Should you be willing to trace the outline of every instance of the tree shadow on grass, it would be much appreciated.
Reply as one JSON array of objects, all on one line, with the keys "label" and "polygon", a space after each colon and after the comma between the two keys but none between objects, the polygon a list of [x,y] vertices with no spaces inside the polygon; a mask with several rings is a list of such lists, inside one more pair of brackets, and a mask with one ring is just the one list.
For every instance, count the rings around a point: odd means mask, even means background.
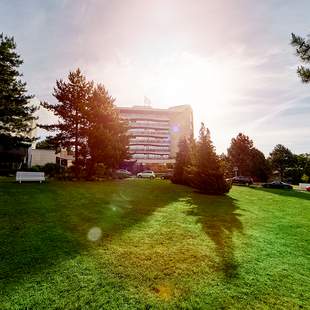
[{"label": "tree shadow on grass", "polygon": [[227,279],[231,279],[237,275],[239,265],[235,258],[234,251],[234,245],[233,236],[236,232],[241,233],[243,232],[243,228],[238,211],[238,208],[236,204],[236,200],[228,196],[208,196],[196,193],[194,192],[188,200],[192,207],[188,214],[197,217],[197,221],[201,224],[203,229],[206,234],[214,243],[216,253],[219,259],[219,263],[215,267],[215,269],[222,272]]},{"label": "tree shadow on grass", "polygon": [[[175,192],[166,184],[157,184],[155,192],[151,183],[139,182],[140,186],[133,181],[90,183],[52,182],[48,184],[1,184],[0,194],[0,291],[9,289],[9,284],[13,284],[25,278],[29,279],[33,275],[41,272],[63,261],[73,258],[83,252],[90,250],[94,247],[100,246],[102,242],[107,242],[118,234],[149,216],[159,208],[163,207],[176,200],[182,192]],[[99,228],[101,232],[93,241],[89,236],[89,231],[95,227]]]},{"label": "tree shadow on grass", "polygon": [[294,190],[282,189],[275,189],[265,188],[256,186],[254,187],[254,186],[249,188],[260,191],[264,192],[278,195],[283,196],[294,198],[297,198],[306,200],[310,200],[310,193],[306,192],[302,192],[292,189]]}]

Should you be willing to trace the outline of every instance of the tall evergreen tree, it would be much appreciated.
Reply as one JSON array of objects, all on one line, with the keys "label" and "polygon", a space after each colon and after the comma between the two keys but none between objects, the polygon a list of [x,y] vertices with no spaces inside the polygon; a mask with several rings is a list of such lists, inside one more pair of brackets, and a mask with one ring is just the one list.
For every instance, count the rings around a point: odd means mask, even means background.
[{"label": "tall evergreen tree", "polygon": [[[310,39],[306,39],[296,35],[292,33],[291,36],[291,45],[295,47],[296,49],[296,54],[300,59],[303,63],[310,64]],[[299,66],[297,70],[297,73],[301,79],[303,83],[309,83],[310,81],[310,69],[309,67]]]},{"label": "tall evergreen tree", "polygon": [[176,163],[175,163],[173,175],[171,181],[176,184],[180,184],[187,185],[188,181],[186,173],[186,169],[190,166],[191,162],[191,150],[190,143],[186,137],[182,137],[184,138],[181,138],[178,144],[178,151],[176,157]]},{"label": "tall evergreen tree", "polygon": [[0,34],[0,145],[4,149],[8,149],[21,146],[25,146],[34,140],[29,137],[29,133],[33,130],[31,122],[36,118],[33,115],[36,109],[34,106],[29,105],[29,100],[33,97],[27,94],[26,83],[22,82],[20,78],[22,75],[18,70],[23,61],[20,56],[15,52],[16,45],[13,37],[4,36],[3,34]]},{"label": "tall evergreen tree", "polygon": [[121,118],[114,104],[115,99],[111,97],[103,85],[98,84],[95,88],[89,102],[86,116],[88,125],[87,128],[87,142],[90,158],[88,168],[88,174],[89,176],[93,175],[96,164],[103,164],[107,167],[112,168],[117,168],[124,159],[128,158],[128,146],[129,138],[127,134],[127,125]]},{"label": "tall evergreen tree", "polygon": [[57,132],[53,140],[58,142],[61,147],[72,148],[74,151],[75,162],[74,160],[76,178],[78,177],[80,169],[82,155],[86,156],[87,140],[87,120],[85,116],[94,87],[92,82],[88,82],[85,77],[81,72],[79,68],[77,70],[69,73],[68,78],[68,82],[66,82],[61,79],[56,81],[56,86],[54,89],[53,96],[59,101],[55,104],[50,104],[46,102],[42,102],[41,105],[45,108],[53,112],[58,118],[58,123],[50,125],[41,125],[41,127],[47,130]]},{"label": "tall evergreen tree", "polygon": [[204,193],[214,195],[220,195],[228,192],[230,187],[227,183],[224,178],[224,173],[221,167],[219,158],[216,153],[211,139],[209,130],[205,128],[203,122],[201,125],[199,139],[197,143],[196,148],[194,159],[191,167],[189,170],[189,178],[191,186],[195,188]]}]

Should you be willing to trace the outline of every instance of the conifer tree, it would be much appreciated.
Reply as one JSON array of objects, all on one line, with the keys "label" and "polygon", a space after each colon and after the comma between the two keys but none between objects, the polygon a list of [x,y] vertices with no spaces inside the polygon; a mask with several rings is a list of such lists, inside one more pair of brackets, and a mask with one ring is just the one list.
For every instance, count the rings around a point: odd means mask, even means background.
[{"label": "conifer tree", "polygon": [[50,104],[43,101],[42,106],[53,112],[58,118],[58,123],[50,125],[40,125],[43,129],[56,131],[56,135],[52,137],[48,137],[48,141],[53,145],[67,148],[74,151],[75,161],[74,161],[76,177],[79,177],[81,168],[86,168],[86,173],[88,178],[92,177],[95,172],[95,168],[98,163],[103,164],[108,168],[117,168],[121,162],[128,157],[128,143],[127,126],[121,119],[117,110],[114,104],[115,99],[113,99],[103,85],[99,84],[95,86],[93,82],[88,82],[79,69],[75,71],[69,73],[68,82],[62,80],[56,81],[56,86],[53,94],[58,101],[56,104]]},{"label": "conifer tree", "polygon": [[74,156],[75,174],[77,178],[79,176],[80,168],[82,164],[81,157],[86,156],[87,142],[87,120],[85,115],[94,87],[92,82],[88,82],[85,77],[81,72],[79,68],[77,70],[69,73],[68,78],[68,82],[66,82],[61,79],[56,81],[56,86],[54,89],[53,96],[59,101],[55,104],[50,104],[46,102],[42,102],[41,105],[45,108],[53,112],[58,118],[58,123],[50,125],[41,125],[41,127],[47,130],[56,132],[54,139],[61,147],[72,148],[74,151]]},{"label": "conifer tree", "polygon": [[[292,33],[291,36],[291,45],[296,48],[296,54],[300,59],[303,63],[310,64],[310,39],[306,39],[296,35]],[[309,83],[310,81],[310,69],[309,67],[299,66],[297,70],[297,73],[301,79],[303,83]]]},{"label": "conifer tree", "polygon": [[228,192],[230,187],[228,183],[225,180],[223,171],[222,171],[219,159],[215,151],[210,135],[210,131],[202,123],[201,125],[199,139],[196,145],[196,150],[193,162],[189,170],[189,178],[191,186],[195,188],[204,193],[214,195],[220,195]]},{"label": "conifer tree", "polygon": [[186,169],[190,166],[191,162],[191,152],[190,143],[186,137],[182,137],[184,138],[181,138],[178,144],[178,151],[176,157],[176,163],[175,163],[173,175],[171,181],[176,184],[180,184],[187,185],[188,181],[186,173]]},{"label": "conifer tree", "polygon": [[115,99],[111,97],[103,85],[100,84],[95,87],[89,102],[86,116],[88,125],[87,128],[87,142],[90,158],[88,168],[88,174],[89,176],[93,175],[96,164],[103,164],[107,167],[112,168],[117,168],[123,160],[128,158],[128,146],[129,138],[127,134],[127,125],[121,118],[114,104]]},{"label": "conifer tree", "polygon": [[20,78],[22,75],[18,70],[23,61],[20,56],[15,52],[16,45],[13,37],[4,36],[3,34],[0,34],[0,146],[4,149],[8,149],[21,146],[26,146],[34,140],[29,137],[29,133],[33,130],[31,122],[36,118],[33,115],[36,109],[34,106],[29,105],[29,100],[33,97],[27,94],[26,83],[22,82]]}]

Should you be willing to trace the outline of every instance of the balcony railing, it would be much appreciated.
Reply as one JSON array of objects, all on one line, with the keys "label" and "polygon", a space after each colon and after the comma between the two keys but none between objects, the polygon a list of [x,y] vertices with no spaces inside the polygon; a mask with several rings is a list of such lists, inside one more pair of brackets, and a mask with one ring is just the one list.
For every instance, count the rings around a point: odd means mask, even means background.
[{"label": "balcony railing", "polygon": [[129,133],[148,133],[165,134],[169,134],[169,130],[168,129],[164,129],[160,130],[159,128],[159,130],[153,129],[142,127],[140,128],[129,128]]},{"label": "balcony railing", "polygon": [[170,146],[170,140],[157,141],[150,139],[136,140],[138,139],[130,139],[129,142],[130,145],[155,145],[166,146]]},{"label": "balcony railing", "polygon": [[164,117],[161,117],[149,115],[133,114],[121,113],[121,117],[129,121],[133,120],[144,121],[154,121],[158,122],[167,123],[169,122],[169,118],[162,116]]},{"label": "balcony railing", "polygon": [[160,133],[155,133],[139,132],[129,132],[129,135],[135,137],[143,137],[160,138],[168,138],[169,136],[169,134],[168,133],[164,134]]},{"label": "balcony railing", "polygon": [[149,124],[133,123],[129,123],[129,128],[136,129],[134,128],[151,129],[164,129],[169,130],[169,125],[159,124]]},{"label": "balcony railing", "polygon": [[148,149],[150,150],[141,149],[137,149],[135,150],[129,150],[129,153],[132,154],[151,154],[166,155],[170,155],[170,151],[168,150],[152,150]]}]

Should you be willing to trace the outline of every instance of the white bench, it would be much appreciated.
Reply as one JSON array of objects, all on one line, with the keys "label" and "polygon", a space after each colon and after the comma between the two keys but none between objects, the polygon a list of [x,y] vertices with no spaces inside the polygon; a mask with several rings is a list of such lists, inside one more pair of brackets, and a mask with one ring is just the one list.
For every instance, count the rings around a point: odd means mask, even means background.
[{"label": "white bench", "polygon": [[41,184],[43,180],[44,182],[45,180],[44,172],[29,172],[19,171],[17,172],[16,173],[16,181],[20,183],[23,181],[39,181]]}]

